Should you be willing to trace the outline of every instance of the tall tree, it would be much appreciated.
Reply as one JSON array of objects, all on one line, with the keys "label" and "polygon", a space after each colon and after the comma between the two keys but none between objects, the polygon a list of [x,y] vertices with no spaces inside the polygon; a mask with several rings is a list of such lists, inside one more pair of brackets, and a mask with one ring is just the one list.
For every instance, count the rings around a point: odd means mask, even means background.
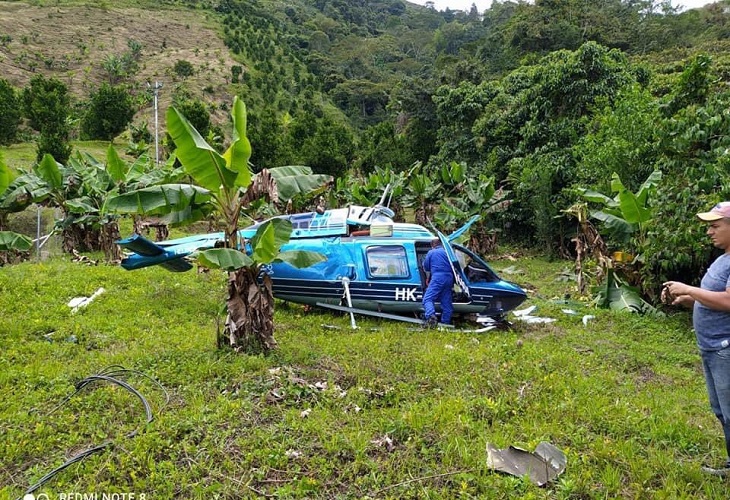
[{"label": "tall tree", "polygon": [[65,163],[70,156],[72,148],[69,143],[70,128],[68,124],[68,118],[70,114],[70,99],[67,86],[59,80],[54,78],[47,78],[42,75],[36,75],[30,81],[29,85],[23,89],[22,98],[24,113],[29,120],[30,126],[40,133],[37,145],[37,161],[41,160],[45,154],[49,154],[61,163]]}]

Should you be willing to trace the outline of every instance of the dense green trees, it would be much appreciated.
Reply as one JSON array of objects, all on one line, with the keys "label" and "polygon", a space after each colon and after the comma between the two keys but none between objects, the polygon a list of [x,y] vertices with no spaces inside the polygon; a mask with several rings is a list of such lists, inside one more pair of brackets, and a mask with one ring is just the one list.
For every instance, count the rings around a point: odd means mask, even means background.
[{"label": "dense green trees", "polygon": [[21,112],[16,90],[6,79],[0,79],[0,144],[5,145],[13,143],[15,141],[21,117]]}]

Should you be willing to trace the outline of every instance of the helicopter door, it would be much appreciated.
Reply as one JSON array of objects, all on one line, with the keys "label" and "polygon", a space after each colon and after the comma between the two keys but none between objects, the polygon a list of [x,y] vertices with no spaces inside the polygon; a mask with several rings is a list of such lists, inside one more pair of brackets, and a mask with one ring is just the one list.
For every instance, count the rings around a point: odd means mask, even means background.
[{"label": "helicopter door", "polygon": [[457,297],[462,293],[465,297],[467,302],[471,302],[471,298],[469,288],[467,284],[468,282],[460,265],[453,248],[451,246],[447,237],[437,230],[436,232],[449,258],[456,285],[461,289],[459,295],[457,292]]},{"label": "helicopter door", "polygon": [[449,242],[454,242],[458,238],[464,234],[472,225],[480,219],[480,215],[476,214],[469,219],[462,227],[450,234],[449,234],[447,238]]}]

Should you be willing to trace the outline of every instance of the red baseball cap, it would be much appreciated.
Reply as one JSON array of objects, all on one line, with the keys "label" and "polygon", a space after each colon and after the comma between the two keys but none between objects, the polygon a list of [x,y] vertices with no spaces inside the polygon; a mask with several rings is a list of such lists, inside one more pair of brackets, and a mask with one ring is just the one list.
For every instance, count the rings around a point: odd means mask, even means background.
[{"label": "red baseball cap", "polygon": [[700,219],[707,222],[715,221],[724,218],[730,218],[730,202],[726,201],[727,202],[721,202],[715,205],[710,211],[706,212],[698,213],[697,216]]}]

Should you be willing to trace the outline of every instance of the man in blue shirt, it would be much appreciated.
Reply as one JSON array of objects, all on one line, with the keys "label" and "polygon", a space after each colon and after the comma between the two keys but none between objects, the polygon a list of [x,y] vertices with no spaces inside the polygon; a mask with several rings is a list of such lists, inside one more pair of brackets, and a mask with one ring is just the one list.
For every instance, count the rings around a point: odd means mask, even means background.
[{"label": "man in blue shirt", "polygon": [[441,310],[441,323],[450,324],[453,311],[452,300],[452,290],[454,282],[453,270],[448,256],[439,239],[434,239],[431,244],[431,248],[423,261],[423,268],[427,275],[427,288],[423,296],[424,318],[428,326],[435,326],[437,321],[434,301],[440,302]]},{"label": "man in blue shirt", "polygon": [[719,476],[730,476],[730,202],[721,202],[707,212],[696,214],[700,219],[708,223],[707,233],[715,246],[725,252],[713,262],[701,280],[700,288],[675,281],[664,282],[665,292],[672,304],[693,307],[693,324],[701,356],[707,389],[712,410],[721,423],[724,431],[727,456],[726,463],[719,467],[702,467],[703,472]]}]

